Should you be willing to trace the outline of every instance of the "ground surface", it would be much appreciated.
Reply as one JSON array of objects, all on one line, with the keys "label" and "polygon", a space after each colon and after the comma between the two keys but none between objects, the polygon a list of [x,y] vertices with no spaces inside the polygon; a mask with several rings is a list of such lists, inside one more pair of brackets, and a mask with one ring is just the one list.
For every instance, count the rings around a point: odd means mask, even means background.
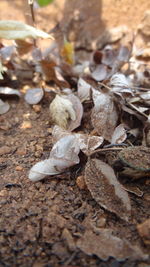
[{"label": "ground surface", "polygon": [[[121,238],[125,238],[134,245],[138,245],[146,253],[148,253],[148,247],[143,242],[137,231],[136,225],[146,220],[149,216],[149,200],[148,181],[144,179],[137,184],[145,194],[141,197],[130,194],[134,220],[132,223],[123,222],[114,215],[105,211],[95,202],[87,189],[81,190],[76,183],[76,179],[81,173],[80,166],[75,167],[68,172],[58,177],[48,178],[41,182],[33,183],[28,179],[28,172],[32,165],[42,159],[46,159],[52,146],[51,133],[51,122],[48,116],[48,111],[49,99],[45,97],[41,104],[41,111],[38,113],[23,100],[10,99],[11,107],[10,111],[0,117],[0,171],[1,175],[0,184],[0,266],[31,266],[35,267],[72,266],[125,266],[123,267],[131,266],[148,267],[148,263],[139,263],[135,261],[127,261],[120,263],[116,259],[111,259],[107,262],[102,261],[96,256],[89,256],[79,250],[76,246],[76,242],[81,235],[85,232],[87,218],[96,227],[102,227],[111,228],[116,235]],[[109,27],[125,24],[133,29],[140,22],[145,10],[148,8],[149,1],[143,0],[128,1],[119,0],[115,1],[105,0],[104,3],[97,3],[97,15],[101,16],[100,24],[102,29]],[[62,18],[62,25],[66,25],[66,17],[70,18],[68,14],[62,13],[64,1],[56,1],[55,5],[38,10],[37,20],[41,28],[48,31],[57,24],[57,23]],[[10,19],[25,20],[24,11],[22,1],[8,1],[0,0],[0,15],[1,19]],[[82,33],[92,32],[94,38],[97,36],[99,28],[97,24],[93,29],[94,22],[90,21],[89,25],[83,22],[82,29]],[[86,17],[90,17],[90,12],[95,12],[89,9],[86,13]],[[71,8],[67,7],[66,13],[71,15]],[[28,127],[24,126],[23,122],[29,122]],[[73,1],[75,5],[80,1]]]}]

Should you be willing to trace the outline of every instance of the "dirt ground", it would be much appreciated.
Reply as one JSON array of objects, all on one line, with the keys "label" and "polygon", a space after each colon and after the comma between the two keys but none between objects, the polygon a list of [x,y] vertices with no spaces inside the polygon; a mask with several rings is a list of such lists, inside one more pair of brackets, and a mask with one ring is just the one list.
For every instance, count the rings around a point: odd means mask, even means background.
[{"label": "dirt ground", "polygon": [[[88,219],[92,224],[98,228],[103,226],[107,228],[111,228],[116,235],[121,238],[125,238],[134,245],[140,246],[145,255],[149,253],[149,246],[146,246],[138,233],[136,225],[147,219],[150,215],[149,208],[149,182],[146,178],[139,182],[139,189],[145,193],[141,198],[130,193],[131,202],[133,213],[134,221],[130,224],[119,219],[113,214],[102,209],[93,199],[89,192],[86,188],[82,190],[77,185],[76,180],[79,175],[83,174],[83,167],[79,165],[74,167],[69,171],[57,177],[47,178],[41,182],[33,183],[28,178],[29,169],[37,162],[48,157],[52,144],[51,128],[52,124],[47,114],[49,114],[49,95],[42,100],[40,112],[36,112],[33,107],[28,105],[23,98],[20,100],[13,98],[8,100],[11,105],[10,111],[0,117],[0,222],[0,266],[20,266],[24,267],[29,266],[37,267],[74,266],[91,267],[99,266],[126,267],[131,266],[148,267],[150,263],[140,261],[128,260],[119,263],[115,258],[111,258],[106,262],[93,255],[91,256],[81,251],[76,245],[77,240],[82,236],[86,229],[86,223]],[[136,0],[132,1],[126,0],[109,0],[93,2],[98,4],[93,9],[84,5],[84,1],[70,1],[65,4],[63,0],[57,1],[48,7],[37,10],[36,18],[39,28],[49,31],[60,21],[61,31],[66,31],[76,43],[84,34],[90,36],[89,40],[96,38],[105,29],[124,24],[134,30],[141,21],[145,12],[150,6],[149,0]],[[30,21],[28,8],[21,0],[0,0],[0,19],[15,19],[23,21]],[[75,21],[71,24],[72,11],[78,7],[79,2],[81,2],[80,9],[82,14],[84,14],[80,33],[78,28],[73,28],[75,33],[71,33],[72,27],[76,27]],[[62,35],[57,29],[53,34],[60,40]],[[85,44],[85,38],[82,43]],[[91,16],[93,13],[95,17]]]}]

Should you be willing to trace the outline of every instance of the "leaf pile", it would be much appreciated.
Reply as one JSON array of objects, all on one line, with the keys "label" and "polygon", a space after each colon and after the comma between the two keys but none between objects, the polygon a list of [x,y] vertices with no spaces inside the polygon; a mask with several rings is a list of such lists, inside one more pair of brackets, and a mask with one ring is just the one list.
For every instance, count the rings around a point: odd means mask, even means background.
[{"label": "leaf pile", "polygon": [[[2,41],[0,45],[1,66],[0,70],[3,77],[1,81],[0,94],[2,98],[0,102],[0,114],[7,112],[11,106],[2,100],[9,95],[20,97],[24,96],[24,100],[30,105],[36,105],[49,95],[49,117],[53,121],[52,129],[53,145],[48,158],[35,164],[29,171],[29,180],[36,182],[48,176],[56,175],[64,172],[69,168],[81,162],[84,152],[87,162],[81,170],[86,185],[92,197],[101,207],[127,222],[132,218],[132,208],[129,195],[127,191],[131,192],[130,188],[125,187],[121,181],[121,174],[125,175],[130,186],[130,180],[128,173],[124,171],[127,166],[116,167],[116,163],[120,160],[119,150],[123,155],[129,146],[132,157],[132,165],[136,154],[141,145],[146,147],[150,146],[150,88],[149,72],[146,62],[147,57],[137,54],[137,38],[128,40],[126,44],[109,42],[103,49],[98,49],[92,53],[92,59],[85,61],[79,60],[78,55],[75,59],[72,44],[66,43],[60,53],[57,43],[53,42],[44,52],[35,46],[33,41],[24,40],[28,37],[36,38],[38,37],[49,38],[47,34],[23,24],[0,22],[0,37],[10,39],[17,39],[15,45],[5,46]],[[105,260],[110,256],[123,260],[131,257],[132,259],[147,258],[138,248],[132,248],[128,242],[120,239],[109,232],[102,230],[98,236],[92,232],[88,233],[88,244],[86,234],[78,241],[77,246],[89,255],[94,254]],[[143,167],[150,157],[149,149],[143,151],[144,155],[136,158],[140,163]],[[89,247],[94,238],[102,247]],[[111,150],[115,152],[115,160],[110,160],[108,154]],[[106,253],[102,248],[108,246],[108,240],[111,244]],[[18,30],[22,32],[18,36]],[[15,24],[18,29],[14,30]]]}]

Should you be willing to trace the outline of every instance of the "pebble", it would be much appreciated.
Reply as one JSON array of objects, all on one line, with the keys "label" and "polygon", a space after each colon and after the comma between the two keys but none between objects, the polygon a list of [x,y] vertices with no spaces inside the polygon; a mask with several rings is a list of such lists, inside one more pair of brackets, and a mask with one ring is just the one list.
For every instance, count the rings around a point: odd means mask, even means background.
[{"label": "pebble", "polygon": [[33,105],[32,108],[33,106],[33,110],[37,113],[41,112],[41,105]]},{"label": "pebble", "polygon": [[32,125],[30,121],[23,121],[23,122],[20,127],[22,129],[28,129],[32,128]]},{"label": "pebble", "polygon": [[76,183],[80,190],[81,189],[82,190],[86,188],[86,184],[85,181],[84,176],[78,176],[76,180]]},{"label": "pebble", "polygon": [[17,149],[16,154],[21,156],[26,155],[27,152],[25,147],[22,147]]},{"label": "pebble", "polygon": [[150,218],[146,220],[142,223],[137,225],[137,229],[139,234],[142,238],[144,242],[146,245],[150,245]]},{"label": "pebble", "polygon": [[2,146],[1,148],[0,146],[0,155],[2,155],[9,154],[11,151],[12,150],[11,147],[6,146]]},{"label": "pebble", "polygon": [[19,165],[17,166],[16,166],[15,170],[18,171],[22,171],[23,169],[23,167]]}]

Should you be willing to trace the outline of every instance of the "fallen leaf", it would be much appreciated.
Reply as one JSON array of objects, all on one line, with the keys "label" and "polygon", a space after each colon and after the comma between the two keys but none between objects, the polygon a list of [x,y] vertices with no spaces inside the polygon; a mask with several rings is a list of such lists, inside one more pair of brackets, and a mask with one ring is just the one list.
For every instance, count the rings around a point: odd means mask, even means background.
[{"label": "fallen leaf", "polygon": [[80,126],[83,115],[83,107],[81,103],[79,98],[73,94],[71,94],[73,93],[69,94],[66,96],[66,100],[67,99],[71,102],[73,106],[73,110],[75,111],[75,120],[70,120],[68,127],[69,132],[70,131],[74,131],[73,130]]},{"label": "fallen leaf", "polygon": [[28,104],[30,104],[34,105],[39,103],[43,97],[44,95],[43,89],[39,88],[31,88],[33,89],[28,89],[25,95],[25,99]]},{"label": "fallen leaf", "polygon": [[127,193],[117,179],[113,170],[109,165],[100,160],[96,159],[91,159],[87,162],[85,170],[85,181],[88,188],[91,193],[92,196],[98,204],[111,212],[115,213],[117,216],[128,221],[129,217],[131,213],[131,209],[130,200]]},{"label": "fallen leaf", "polygon": [[49,175],[55,175],[61,173],[67,168],[79,163],[79,159],[78,155],[80,150],[76,136],[72,135],[68,135],[68,136],[63,137],[58,141],[55,143],[50,153],[50,158],[40,162],[39,162],[33,166],[30,170],[29,175],[29,179],[35,182],[40,180]]},{"label": "fallen leaf", "polygon": [[103,64],[99,64],[98,66],[97,64],[95,69],[91,74],[92,78],[97,81],[102,81],[106,79],[108,74],[107,66],[106,66]]},{"label": "fallen leaf", "polygon": [[4,79],[3,78],[3,74],[2,76],[3,70],[3,66],[0,60],[0,80]]},{"label": "fallen leaf", "polygon": [[122,261],[126,259],[137,260],[144,260],[148,259],[148,255],[144,254],[141,249],[137,247],[132,245],[125,239],[120,238],[112,234],[112,231],[109,229],[100,229],[98,234],[95,233],[91,230],[87,230],[83,236],[77,241],[77,247],[80,249],[85,253],[90,256],[95,255],[99,257],[100,259],[105,260],[105,261],[109,259],[109,257],[113,257],[117,259],[118,261]]},{"label": "fallen leaf", "polygon": [[130,85],[125,75],[121,73],[117,73],[113,75],[110,80],[110,87],[112,88],[111,90],[112,92],[121,96],[134,96],[134,95],[130,87]]},{"label": "fallen leaf", "polygon": [[73,44],[67,41],[64,41],[63,47],[62,47],[61,51],[61,55],[65,62],[72,65],[74,64],[74,49]]},{"label": "fallen leaf", "polygon": [[21,94],[18,90],[7,87],[0,87],[0,94],[9,95],[15,95],[20,97],[21,95]]},{"label": "fallen leaf", "polygon": [[6,102],[3,102],[0,98],[0,115],[4,114],[10,109],[10,105]]},{"label": "fallen leaf", "polygon": [[73,121],[77,120],[76,119],[76,114],[74,109],[73,106],[72,102],[64,96],[62,96],[56,95],[56,96],[52,102],[51,101],[50,108],[49,106],[51,116],[53,121],[58,125],[63,128],[66,129],[68,124],[68,120],[71,119]]},{"label": "fallen leaf", "polygon": [[93,95],[92,95],[94,103],[94,106],[92,112],[91,118],[92,124],[94,128],[100,136],[101,136],[108,141],[111,142],[112,136],[114,132],[117,123],[118,117],[118,115],[117,110],[113,101],[110,95],[106,93],[102,93],[94,89],[92,89]]},{"label": "fallen leaf", "polygon": [[39,37],[42,38],[49,38],[53,39],[52,36],[40,30],[28,25],[21,22],[19,21],[3,20],[1,21],[0,22],[0,38],[7,39],[15,40],[16,39],[34,38],[35,39]]},{"label": "fallen leaf", "polygon": [[126,140],[127,136],[126,131],[123,124],[121,124],[117,126],[114,131],[113,136],[112,134],[111,144],[120,144]]},{"label": "fallen leaf", "polygon": [[83,102],[86,100],[89,100],[90,98],[91,85],[84,80],[85,79],[79,78],[77,86],[78,86],[78,96],[82,103]]}]

